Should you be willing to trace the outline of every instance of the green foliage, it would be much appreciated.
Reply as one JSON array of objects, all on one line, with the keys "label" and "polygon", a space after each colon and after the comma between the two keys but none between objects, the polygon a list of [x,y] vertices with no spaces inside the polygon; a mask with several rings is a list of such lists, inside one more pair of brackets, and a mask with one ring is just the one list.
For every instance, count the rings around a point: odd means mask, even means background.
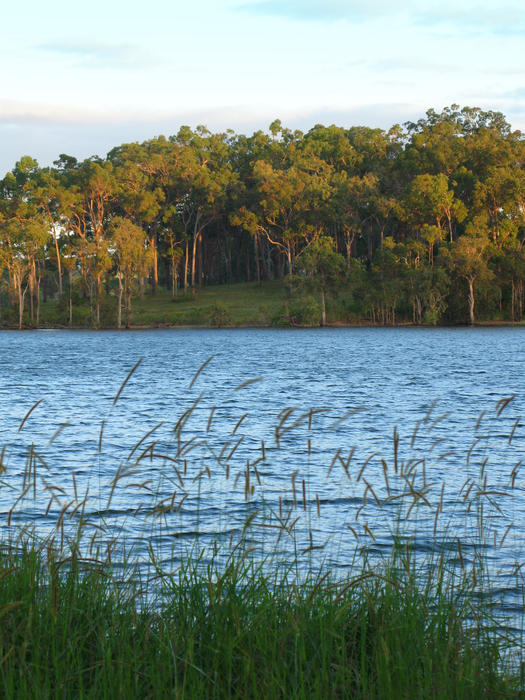
[{"label": "green foliage", "polygon": [[221,327],[230,326],[232,325],[232,317],[230,312],[228,308],[224,305],[218,302],[217,302],[208,310],[208,321],[211,326]]},{"label": "green foliage", "polygon": [[201,576],[191,559],[167,589],[156,607],[137,608],[137,584],[130,580],[125,588],[115,586],[110,570],[99,566],[88,567],[73,557],[65,566],[48,552],[5,550],[0,557],[0,606],[3,622],[0,632],[1,679],[4,697],[104,697],[267,698],[271,697],[432,698],[521,697],[514,680],[499,671],[498,644],[487,634],[470,635],[467,628],[467,611],[444,594],[436,600],[421,595],[412,583],[381,577],[342,591],[328,580],[281,591],[261,571],[235,559],[212,579]]},{"label": "green foliage", "polygon": [[317,299],[310,295],[306,295],[298,298],[294,298],[289,302],[288,323],[292,325],[311,327],[317,327],[321,325],[322,315],[321,305]]}]

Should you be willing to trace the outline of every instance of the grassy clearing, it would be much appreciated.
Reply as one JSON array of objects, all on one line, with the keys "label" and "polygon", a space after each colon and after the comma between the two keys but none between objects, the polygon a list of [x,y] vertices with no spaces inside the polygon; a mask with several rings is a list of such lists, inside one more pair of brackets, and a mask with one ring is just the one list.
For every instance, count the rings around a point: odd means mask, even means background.
[{"label": "grassy clearing", "polygon": [[[275,325],[280,325],[285,317],[286,288],[278,281],[259,283],[244,283],[206,287],[196,290],[195,294],[179,292],[174,298],[170,292],[160,289],[156,295],[148,293],[143,296],[133,297],[130,326],[189,326],[224,327],[247,326],[265,327]],[[68,325],[68,310],[65,303],[60,304],[55,301],[49,301],[41,306],[41,325]],[[81,327],[90,326],[90,319],[88,301],[77,298],[73,311],[73,327]],[[108,295],[103,301],[101,321],[103,326],[112,327],[116,326],[116,298]]]},{"label": "grassy clearing", "polygon": [[284,303],[286,291],[279,281],[261,284],[251,283],[212,286],[200,289],[193,296],[191,293],[173,298],[168,292],[162,292],[155,297],[150,295],[134,301],[133,316],[133,325],[150,325],[156,323],[175,325],[236,326],[270,326],[278,316]]},{"label": "grassy clearing", "polygon": [[[262,455],[236,461],[242,418],[236,421],[231,436],[225,435],[222,447],[190,432],[189,423],[201,400],[200,395],[174,425],[171,453],[152,429],[134,446],[101,493],[95,494],[96,508],[76,484],[49,484],[43,454],[30,443],[20,488],[5,523],[10,534],[0,550],[0,681],[4,697],[179,698],[525,698],[525,682],[519,638],[504,627],[496,612],[487,552],[492,537],[501,549],[509,531],[492,530],[490,510],[496,517],[515,485],[516,465],[506,491],[492,489],[483,458],[478,480],[469,477],[454,501],[431,476],[432,459],[413,459],[404,454],[397,431],[394,435],[393,461],[380,460],[375,475],[369,458],[356,471],[337,449],[328,474],[339,464],[348,483],[362,488],[350,529],[355,537],[354,564],[345,576],[335,574],[325,560],[312,557],[321,549],[311,535],[322,516],[321,501],[295,470],[276,501],[257,504],[257,495],[270,471],[271,448],[261,444]],[[247,507],[242,526],[227,538],[204,537],[199,508],[208,488],[218,502],[221,483]],[[284,442],[290,435],[306,437],[305,462],[312,456],[316,411],[298,414],[284,408],[275,427],[275,453],[286,449]],[[149,554],[138,561],[110,517],[113,499],[126,491],[134,510],[126,519],[128,530],[136,534],[141,523],[149,532]],[[373,555],[375,540],[369,508],[398,524],[391,532],[388,553],[379,558]],[[447,532],[447,508],[457,509],[459,503],[477,524],[470,541]],[[431,407],[418,428],[431,430],[444,417],[434,418]],[[154,547],[163,537],[174,541],[170,557]],[[173,529],[188,502],[190,507],[183,533]],[[416,544],[418,528],[431,536],[423,553]],[[493,415],[496,422],[513,399],[498,401]],[[138,362],[116,394],[115,405],[138,366]],[[31,512],[41,512],[39,527],[30,527]],[[231,515],[224,504],[220,525],[224,529]],[[45,536],[40,526],[48,518],[52,530]],[[191,389],[208,363],[204,363],[189,384]],[[466,459],[475,460],[478,437]],[[19,528],[12,530],[18,511],[22,514]],[[209,431],[216,406],[205,419]],[[26,430],[31,410],[19,426]],[[1,485],[10,484],[8,467]],[[282,537],[288,543],[285,553],[279,546]],[[343,518],[334,527],[347,527]],[[213,468],[222,480],[215,483]]]}]

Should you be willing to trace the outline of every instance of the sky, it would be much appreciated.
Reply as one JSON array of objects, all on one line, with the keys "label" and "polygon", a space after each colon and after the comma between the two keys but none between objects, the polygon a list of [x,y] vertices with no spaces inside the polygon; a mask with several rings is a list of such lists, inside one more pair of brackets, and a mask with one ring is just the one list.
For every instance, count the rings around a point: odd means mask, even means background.
[{"label": "sky", "polygon": [[286,127],[306,131],[316,124],[359,125],[384,128],[423,117],[430,107],[439,111],[452,103],[501,111],[514,128],[525,131],[525,14],[522,0],[205,0],[149,0],[135,4],[126,0],[91,0],[87,3],[74,3],[69,0],[28,0],[4,5],[0,30],[1,83],[0,98],[0,178],[24,155],[31,155],[42,165],[50,165],[63,152],[81,159],[94,155],[104,156],[114,145],[177,133],[180,125],[204,125],[214,132],[228,129],[249,134],[279,118]]}]

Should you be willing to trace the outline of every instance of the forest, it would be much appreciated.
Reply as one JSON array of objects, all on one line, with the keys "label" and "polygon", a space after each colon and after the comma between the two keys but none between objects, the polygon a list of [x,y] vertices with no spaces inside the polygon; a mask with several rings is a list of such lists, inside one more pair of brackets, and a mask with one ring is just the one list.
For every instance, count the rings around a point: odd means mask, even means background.
[{"label": "forest", "polygon": [[100,327],[132,325],[134,300],[147,298],[152,305],[161,294],[177,299],[191,299],[206,287],[250,282],[259,284],[262,305],[267,281],[282,283],[284,306],[279,322],[301,325],[340,323],[397,324],[473,324],[479,321],[521,322],[523,318],[525,263],[525,141],[522,132],[512,130],[503,113],[453,105],[438,112],[430,108],[425,118],[388,129],[315,125],[306,133],[284,127],[279,120],[250,136],[183,126],[175,135],[115,146],[104,158],[95,156],[82,161],[62,153],[51,167],[40,167],[32,157],[24,155],[0,182],[0,325],[7,327],[39,327],[45,306],[53,305],[55,325]]}]

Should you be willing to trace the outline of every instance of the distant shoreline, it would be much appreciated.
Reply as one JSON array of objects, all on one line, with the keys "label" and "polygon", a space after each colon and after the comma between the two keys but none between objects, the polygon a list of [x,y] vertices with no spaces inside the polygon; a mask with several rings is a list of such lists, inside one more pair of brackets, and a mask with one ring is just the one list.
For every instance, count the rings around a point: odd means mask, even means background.
[{"label": "distant shoreline", "polygon": [[472,325],[465,323],[432,325],[428,324],[416,324],[405,322],[393,325],[387,325],[367,323],[333,323],[323,326],[301,325],[296,324],[287,326],[261,325],[252,324],[221,326],[178,324],[132,324],[128,328],[112,326],[104,326],[97,328],[86,326],[74,326],[70,327],[62,325],[32,327],[28,326],[21,329],[14,325],[1,327],[0,331],[18,331],[22,332],[33,331],[90,331],[94,332],[119,331],[166,330],[207,330],[211,331],[224,330],[234,331],[239,330],[296,330],[300,331],[305,330],[364,329],[429,329],[438,330],[458,328],[468,329],[485,328],[513,328],[525,327],[525,321],[480,321]]}]

